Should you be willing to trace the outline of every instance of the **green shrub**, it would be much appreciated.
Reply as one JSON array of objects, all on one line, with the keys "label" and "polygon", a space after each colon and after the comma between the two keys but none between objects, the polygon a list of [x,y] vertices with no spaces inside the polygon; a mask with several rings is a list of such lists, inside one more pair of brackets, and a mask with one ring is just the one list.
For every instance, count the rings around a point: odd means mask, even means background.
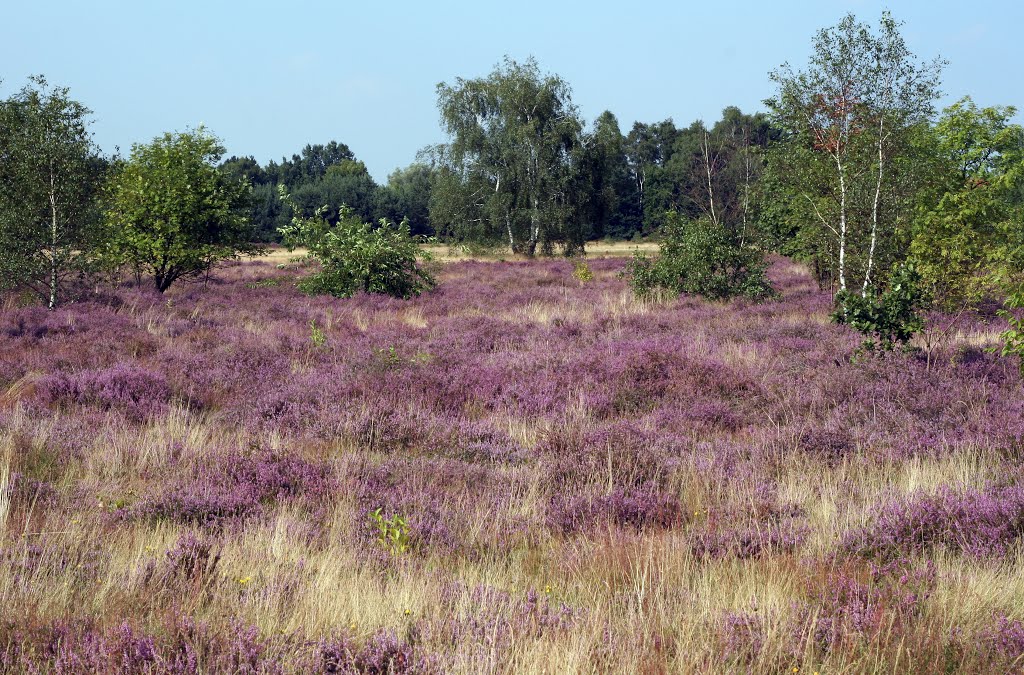
[{"label": "green shrub", "polygon": [[382,508],[377,508],[369,514],[370,521],[376,532],[377,543],[396,556],[404,554],[410,550],[410,528],[406,518],[394,513],[391,517],[384,517]]},{"label": "green shrub", "polygon": [[1008,329],[1000,334],[1003,344],[1000,352],[1002,356],[1017,356],[1019,360],[1019,368],[1022,376],[1024,376],[1024,320],[1010,310],[1024,308],[1024,285],[1021,288],[1007,298],[1005,304],[1008,309],[999,311],[999,315],[1007,320],[1009,324]]},{"label": "green shrub", "polygon": [[593,280],[593,273],[587,262],[583,261],[579,261],[574,263],[573,277],[580,281],[582,283],[586,283]]},{"label": "green shrub", "polygon": [[[419,260],[430,261],[430,255],[419,248],[417,239],[412,236],[407,219],[397,225],[383,218],[376,228],[356,217],[348,207],[341,206],[338,223],[332,224],[324,219],[322,208],[311,218],[294,217],[291,225],[279,229],[288,248],[307,247],[307,256],[320,262],[321,270],[299,281],[299,288],[308,294],[328,294],[337,297],[349,297],[358,292],[378,293],[406,299],[436,286],[433,276],[419,264]],[[282,199],[288,202],[288,196],[282,191]]]},{"label": "green shrub", "polygon": [[315,348],[320,349],[326,346],[327,341],[327,337],[323,330],[317,325],[315,319],[312,319],[309,324],[310,328],[310,340]]},{"label": "green shrub", "polygon": [[836,294],[836,307],[832,317],[835,322],[848,325],[867,336],[861,347],[867,351],[888,351],[905,346],[913,336],[923,328],[924,323],[918,312],[926,302],[920,275],[913,263],[904,263],[895,269],[884,292],[862,295],[846,291]]},{"label": "green shrub", "polygon": [[689,220],[674,212],[668,212],[663,229],[659,255],[652,260],[642,253],[636,253],[626,270],[632,288],[639,297],[651,297],[660,289],[676,293],[693,293],[715,300],[724,300],[739,296],[760,300],[773,296],[774,292],[765,275],[766,266],[760,251],[742,246],[723,225],[705,219]]}]

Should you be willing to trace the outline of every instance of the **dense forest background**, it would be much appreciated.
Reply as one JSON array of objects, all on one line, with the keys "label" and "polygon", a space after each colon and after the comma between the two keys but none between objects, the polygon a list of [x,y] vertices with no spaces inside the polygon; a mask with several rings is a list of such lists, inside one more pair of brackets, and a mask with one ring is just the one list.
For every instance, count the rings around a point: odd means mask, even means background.
[{"label": "dense forest background", "polygon": [[[736,107],[725,107],[721,119],[709,126],[699,119],[681,128],[670,118],[657,122],[635,122],[625,135],[616,116],[607,110],[573,141],[581,150],[580,170],[587,172],[577,197],[590,207],[577,213],[585,239],[633,239],[653,234],[664,222],[664,214],[673,209],[697,218],[702,212],[705,144],[710,136],[726,209],[741,210],[750,205],[743,201],[744,190],[757,180],[760,159],[753,159],[781,134],[764,113],[746,114]],[[336,220],[340,206],[345,204],[371,223],[383,218],[398,221],[408,217],[413,234],[443,236],[455,233],[433,224],[430,215],[432,188],[442,173],[428,148],[416,162],[392,172],[385,184],[378,184],[344,142],[332,141],[307,145],[291,157],[261,165],[253,156],[230,156],[220,165],[229,175],[248,181],[253,187],[250,218],[261,241],[272,242],[281,240],[277,230],[291,222],[292,209],[278,199],[278,186],[285,186],[306,217],[322,206],[328,206],[327,219]]]}]

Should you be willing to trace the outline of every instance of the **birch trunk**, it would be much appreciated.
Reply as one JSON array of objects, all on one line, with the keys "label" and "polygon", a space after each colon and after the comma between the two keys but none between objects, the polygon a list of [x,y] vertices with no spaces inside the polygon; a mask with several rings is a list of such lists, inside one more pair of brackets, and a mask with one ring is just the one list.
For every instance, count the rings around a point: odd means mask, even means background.
[{"label": "birch trunk", "polygon": [[881,114],[879,122],[878,157],[878,174],[872,212],[872,224],[869,251],[865,276],[862,289],[862,296],[866,297],[871,281],[871,276],[873,269],[873,261],[876,248],[878,228],[880,195],[883,181],[884,165],[884,155],[883,151],[884,137],[884,114]]},{"label": "birch trunk", "polygon": [[704,155],[710,215],[712,222],[715,226],[718,226],[718,221],[715,209],[713,185],[713,174],[711,162],[709,143],[709,139],[707,131],[705,130],[703,139],[702,150]]},{"label": "birch trunk", "polygon": [[846,242],[848,226],[846,209],[847,193],[845,178],[845,170],[840,155],[837,153],[835,157],[837,165],[838,176],[840,187],[840,210],[839,214],[840,222],[839,233],[838,272],[840,287],[840,291],[846,291],[847,287],[845,269],[846,247]]},{"label": "birch trunk", "polygon": [[50,179],[50,187],[49,198],[51,209],[51,237],[49,257],[50,268],[49,283],[49,299],[48,308],[52,310],[56,307],[57,303],[58,278],[57,259],[58,237],[58,219],[56,197],[55,179],[51,164]]}]

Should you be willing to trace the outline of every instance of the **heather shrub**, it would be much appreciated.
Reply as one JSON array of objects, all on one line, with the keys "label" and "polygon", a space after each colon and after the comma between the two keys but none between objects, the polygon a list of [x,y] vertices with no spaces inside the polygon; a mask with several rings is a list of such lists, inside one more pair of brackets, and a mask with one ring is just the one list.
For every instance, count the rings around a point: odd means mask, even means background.
[{"label": "heather shrub", "polygon": [[185,532],[165,554],[165,578],[189,580],[200,582],[213,577],[216,572],[220,559],[220,555],[214,551],[215,546],[210,540],[198,537],[195,533]]},{"label": "heather shrub", "polygon": [[854,440],[850,432],[846,428],[814,427],[801,433],[798,440],[798,446],[806,455],[822,460],[831,465],[836,465],[853,452],[855,448]]},{"label": "heather shrub", "polygon": [[322,672],[331,673],[360,673],[386,675],[416,675],[441,672],[429,656],[424,654],[411,643],[400,639],[396,632],[391,630],[383,630],[374,634],[360,647],[356,647],[345,641],[336,640],[323,643],[321,647],[322,661]]},{"label": "heather shrub", "polygon": [[624,421],[591,428],[587,430],[571,427],[552,430],[542,437],[535,452],[544,471],[545,482],[555,489],[563,489],[595,483],[612,487],[631,488],[649,485],[664,485],[669,473],[669,452],[651,432],[643,430],[634,423]]},{"label": "heather shrub", "polygon": [[815,646],[825,652],[856,646],[860,641],[877,639],[883,634],[906,637],[913,629],[922,612],[924,603],[934,590],[937,582],[936,570],[932,562],[920,568],[906,560],[898,559],[884,565],[871,567],[867,574],[841,569],[828,575],[823,585],[814,592],[812,599],[799,607],[797,623],[797,638],[811,635]]},{"label": "heather shrub", "polygon": [[503,656],[524,636],[553,639],[567,634],[577,623],[583,611],[556,600],[554,590],[548,585],[542,593],[532,588],[522,593],[513,593],[484,584],[469,586],[462,582],[446,580],[441,587],[439,614],[440,620],[432,621],[424,626],[423,634],[433,643],[439,642],[455,649],[457,661],[462,667],[451,670],[472,670],[474,664],[485,663],[496,654]]},{"label": "heather shrub", "polygon": [[132,420],[139,421],[161,414],[166,410],[172,391],[163,374],[128,363],[119,363],[111,367],[97,370],[86,370],[72,373],[59,371],[43,377],[38,386],[39,397],[48,405],[94,405],[104,410],[119,411]]},{"label": "heather shrub", "polygon": [[1004,557],[1015,548],[1024,532],[1024,487],[1018,485],[994,486],[979,490],[943,486],[935,495],[919,495],[885,504],[877,510],[874,524],[845,536],[841,545],[843,549],[860,555],[885,557],[914,554],[927,554],[937,547],[976,558]]},{"label": "heather shrub", "polygon": [[260,636],[258,629],[233,619],[220,629],[177,613],[163,624],[148,630],[126,621],[110,626],[103,626],[87,617],[74,617],[35,627],[29,631],[0,636],[4,646],[0,648],[0,670],[15,672],[100,673],[164,673],[178,675],[196,675],[207,672],[257,673],[309,672],[317,666],[314,646],[300,643],[276,643]]},{"label": "heather shrub", "polygon": [[659,256],[652,261],[640,252],[636,254],[626,270],[632,288],[638,297],[648,297],[659,288],[675,293],[692,293],[714,300],[725,300],[739,296],[761,301],[772,296],[774,292],[765,274],[767,266],[763,261],[761,252],[743,245],[721,224],[705,218],[690,220],[675,212],[668,212],[663,228]]},{"label": "heather shrub", "polygon": [[5,503],[9,506],[13,504],[22,505],[44,504],[57,498],[58,493],[51,483],[44,480],[38,480],[18,472],[12,472],[8,474],[0,473],[0,478],[6,478],[6,480],[0,480],[0,507]]},{"label": "heather shrub", "polygon": [[1018,664],[1024,659],[1024,624],[1019,620],[1013,620],[1006,616],[995,617],[994,625],[981,631],[978,638],[984,646],[995,651],[1001,656]]},{"label": "heather shrub", "polygon": [[310,503],[320,504],[332,494],[337,486],[331,466],[324,462],[308,461],[294,454],[285,454],[265,449],[246,452],[231,452],[212,465],[205,475],[206,480],[228,486],[237,486],[252,493],[257,500],[262,502],[299,497]]},{"label": "heather shrub", "polygon": [[549,503],[547,519],[549,526],[564,534],[592,531],[595,525],[610,525],[634,528],[638,530],[670,528],[682,521],[681,505],[675,496],[647,488],[624,489],[618,488],[609,493],[595,497],[588,495],[571,496],[555,495]]},{"label": "heather shrub", "polygon": [[159,494],[146,497],[138,503],[127,508],[123,513],[128,517],[145,520],[169,520],[185,524],[215,527],[257,514],[260,510],[260,504],[254,493],[246,486],[229,487],[220,485],[195,484],[174,486]]},{"label": "heather shrub", "polygon": [[296,455],[281,455],[269,450],[258,450],[247,452],[228,452],[201,465],[190,475],[172,481],[166,489],[146,497],[125,509],[124,515],[131,518],[154,520],[164,519],[186,524],[214,527],[260,514],[264,505],[280,500],[292,499],[306,505],[319,507],[334,493],[337,483],[330,465],[320,462],[309,462]]},{"label": "heather shrub", "polygon": [[789,519],[779,522],[766,522],[753,525],[721,526],[713,525],[690,533],[690,544],[691,552],[697,559],[717,559],[730,558],[745,559],[793,552],[805,541],[807,533],[807,527]]},{"label": "heather shrub", "polygon": [[719,647],[726,659],[748,664],[756,660],[763,650],[767,637],[767,630],[764,617],[744,612],[729,612],[724,615],[717,626]]}]

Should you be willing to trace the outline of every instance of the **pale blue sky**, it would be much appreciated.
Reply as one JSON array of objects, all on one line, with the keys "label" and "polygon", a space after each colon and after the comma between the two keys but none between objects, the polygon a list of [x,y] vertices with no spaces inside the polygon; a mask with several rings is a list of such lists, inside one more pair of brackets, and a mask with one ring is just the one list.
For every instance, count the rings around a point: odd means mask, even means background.
[{"label": "pale blue sky", "polygon": [[442,141],[434,92],[437,82],[486,75],[506,53],[519,61],[535,55],[544,71],[559,73],[573,86],[574,99],[588,123],[606,108],[615,113],[625,133],[636,120],[652,122],[671,117],[681,126],[698,118],[713,121],[728,104],[752,113],[773,90],[766,73],[785,61],[805,65],[815,30],[837,23],[848,10],[874,24],[885,7],[906,23],[903,33],[918,57],[942,56],[950,61],[943,79],[944,104],[970,93],[980,105],[1024,104],[1024,2],[1009,0],[986,2],[875,2],[868,0],[801,2],[567,2],[527,0],[505,3],[436,0],[432,2],[268,2],[101,0],[87,2],[7,0],[0,29],[0,96],[20,88],[29,74],[43,74],[94,110],[94,136],[105,152],[203,123],[222,138],[230,154],[254,155],[261,163],[296,152],[307,143],[346,142],[380,182],[394,169],[411,163],[420,147]]}]

